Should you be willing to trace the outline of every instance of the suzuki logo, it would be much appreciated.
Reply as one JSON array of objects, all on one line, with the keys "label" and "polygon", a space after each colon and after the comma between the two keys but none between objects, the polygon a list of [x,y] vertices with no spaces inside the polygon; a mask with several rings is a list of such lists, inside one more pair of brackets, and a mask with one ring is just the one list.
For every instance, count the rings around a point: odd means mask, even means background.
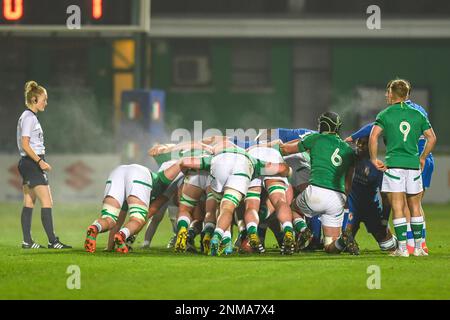
[{"label": "suzuki logo", "polygon": [[20,191],[22,190],[22,179],[19,172],[17,165],[12,165],[8,170],[13,176],[8,181],[9,184],[16,189]]},{"label": "suzuki logo", "polygon": [[64,170],[69,174],[69,178],[65,180],[66,184],[75,190],[80,191],[84,189],[92,183],[92,181],[89,177],[94,170],[81,161],[78,161],[68,167]]}]

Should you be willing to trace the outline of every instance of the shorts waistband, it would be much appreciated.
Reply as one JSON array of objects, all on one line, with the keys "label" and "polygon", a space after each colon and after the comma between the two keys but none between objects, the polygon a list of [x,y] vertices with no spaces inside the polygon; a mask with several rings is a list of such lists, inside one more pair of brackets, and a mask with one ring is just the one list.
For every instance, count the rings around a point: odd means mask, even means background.
[{"label": "shorts waistband", "polygon": [[[33,159],[28,156],[22,156],[21,159],[28,159],[32,160]],[[38,154],[38,158],[39,156],[42,160],[43,158],[44,160],[45,156],[44,154]]]}]

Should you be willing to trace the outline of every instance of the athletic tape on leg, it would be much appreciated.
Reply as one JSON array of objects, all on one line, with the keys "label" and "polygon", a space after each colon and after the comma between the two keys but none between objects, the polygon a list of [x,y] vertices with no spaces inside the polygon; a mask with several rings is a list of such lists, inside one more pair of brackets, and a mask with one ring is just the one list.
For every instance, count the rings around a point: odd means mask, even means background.
[{"label": "athletic tape on leg", "polygon": [[147,219],[148,211],[148,207],[144,205],[134,204],[130,204],[129,207],[129,211],[130,217],[132,217],[136,218],[140,220],[146,221]]},{"label": "athletic tape on leg", "polygon": [[114,221],[117,222],[120,211],[120,208],[117,208],[105,203],[104,202],[101,212],[101,217],[104,218],[108,218],[108,217]]}]

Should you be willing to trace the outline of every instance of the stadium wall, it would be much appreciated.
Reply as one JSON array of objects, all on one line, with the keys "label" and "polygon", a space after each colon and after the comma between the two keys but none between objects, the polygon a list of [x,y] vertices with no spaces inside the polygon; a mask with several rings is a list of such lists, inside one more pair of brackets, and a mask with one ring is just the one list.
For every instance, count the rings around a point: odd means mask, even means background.
[{"label": "stadium wall", "polygon": [[[54,201],[61,202],[71,202],[75,203],[86,202],[96,202],[100,203],[102,199],[106,181],[110,172],[114,168],[120,164],[120,157],[116,155],[106,154],[69,154],[67,155],[53,155],[46,158],[52,166],[52,170],[48,175]],[[8,155],[0,155],[1,180],[0,185],[0,202],[21,202],[23,198],[22,191],[22,180],[18,171],[18,156]]]},{"label": "stadium wall", "polygon": [[[411,81],[414,94],[414,87],[428,89],[430,96],[429,116],[438,138],[438,148],[450,147],[450,127],[447,122],[450,117],[450,92],[448,88],[450,81],[450,43],[446,41],[437,42],[429,41],[406,42],[398,41],[372,41],[349,41],[337,42],[333,45],[332,80],[334,103],[342,97],[351,97],[358,86],[371,86],[383,89],[388,81],[394,77],[406,78]],[[350,123],[355,126],[355,118]]]},{"label": "stadium wall", "polygon": [[152,65],[152,87],[165,90],[167,94],[167,113],[168,127],[172,129],[181,127],[191,129],[195,120],[203,120],[203,128],[217,128],[222,130],[227,128],[272,127],[283,127],[291,125],[292,109],[292,90],[291,77],[292,57],[291,46],[288,41],[271,41],[270,76],[270,88],[265,88],[258,90],[239,90],[239,88],[232,88],[231,79],[231,50],[232,40],[210,40],[211,68],[211,85],[203,88],[174,88],[172,84],[172,77],[173,73],[172,64],[173,48],[168,40],[167,51],[154,50]]}]

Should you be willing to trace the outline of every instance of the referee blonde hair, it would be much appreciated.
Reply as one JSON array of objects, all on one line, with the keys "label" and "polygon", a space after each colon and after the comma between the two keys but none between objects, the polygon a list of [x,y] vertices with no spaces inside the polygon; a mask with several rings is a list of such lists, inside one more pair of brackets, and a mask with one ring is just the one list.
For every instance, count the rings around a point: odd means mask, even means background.
[{"label": "referee blonde hair", "polygon": [[25,106],[30,107],[33,103],[37,103],[38,99],[38,97],[46,92],[46,89],[38,84],[36,81],[28,81],[25,85]]}]

